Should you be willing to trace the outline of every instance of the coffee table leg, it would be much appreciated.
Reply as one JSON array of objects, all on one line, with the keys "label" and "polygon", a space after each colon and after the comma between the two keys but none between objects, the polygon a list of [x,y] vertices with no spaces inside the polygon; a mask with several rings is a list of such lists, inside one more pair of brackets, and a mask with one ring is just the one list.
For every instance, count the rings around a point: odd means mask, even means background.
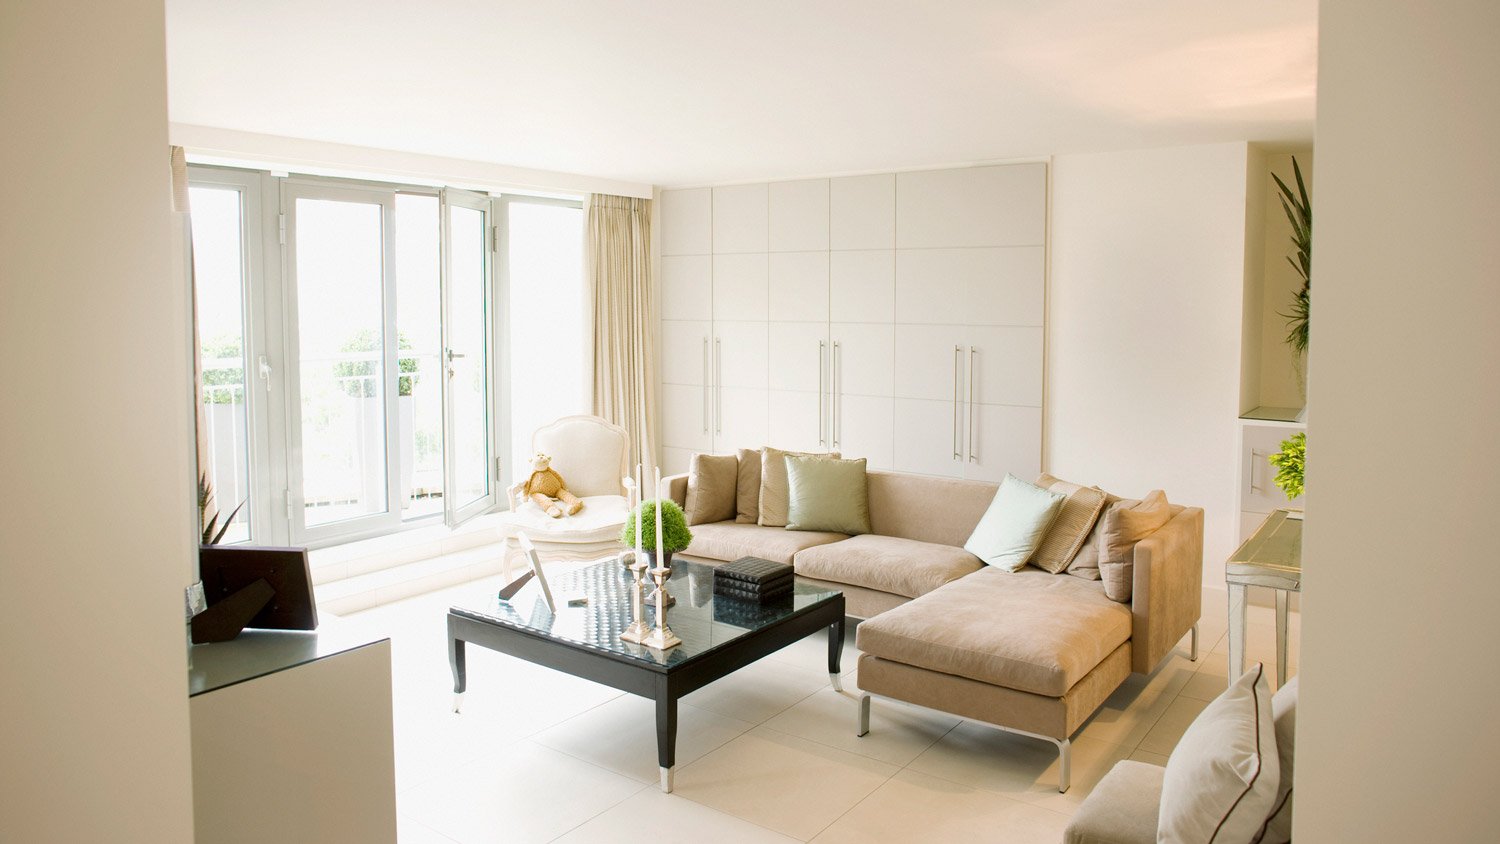
[{"label": "coffee table leg", "polygon": [[841,658],[845,632],[845,619],[841,616],[838,621],[829,627],[828,632],[829,659],[828,664],[831,685],[835,691],[842,692],[843,688],[840,674]]},{"label": "coffee table leg", "polygon": [[466,673],[465,642],[461,639],[450,637],[449,644],[449,658],[454,680],[454,691],[453,710],[456,714],[461,711],[462,697],[466,688]]},{"label": "coffee table leg", "polygon": [[659,676],[656,686],[656,723],[661,791],[671,793],[674,787],[675,753],[675,744],[677,728],[677,698],[668,687],[664,676]]}]

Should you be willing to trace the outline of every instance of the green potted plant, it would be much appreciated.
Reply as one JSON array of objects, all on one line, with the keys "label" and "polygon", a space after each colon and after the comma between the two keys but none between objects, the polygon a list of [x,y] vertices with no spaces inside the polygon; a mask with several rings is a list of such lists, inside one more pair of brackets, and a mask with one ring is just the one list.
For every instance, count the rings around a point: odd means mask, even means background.
[{"label": "green potted plant", "polygon": [[[674,502],[667,500],[649,500],[642,503],[638,509],[641,522],[641,543],[646,556],[654,568],[658,563],[655,557],[657,547],[656,536],[656,510],[659,503],[661,508],[662,546],[665,559],[659,564],[669,568],[673,554],[686,549],[692,540],[692,533],[687,525],[684,513]],[[637,513],[633,511],[628,517],[621,538],[622,543],[633,550],[636,543],[636,531]]]},{"label": "green potted plant", "polygon": [[1281,443],[1282,449],[1269,457],[1269,461],[1277,470],[1273,481],[1284,493],[1288,499],[1299,499],[1304,493],[1304,477],[1306,454],[1306,433],[1300,432]]},{"label": "green potted plant", "polygon": [[1290,313],[1281,314],[1287,320],[1288,332],[1286,341],[1298,355],[1306,354],[1309,344],[1310,291],[1312,211],[1310,201],[1298,163],[1294,156],[1292,161],[1297,189],[1295,194],[1279,176],[1271,174],[1280,192],[1279,199],[1292,230],[1291,239],[1297,259],[1287,256],[1288,261],[1301,278],[1301,284],[1293,299]]}]

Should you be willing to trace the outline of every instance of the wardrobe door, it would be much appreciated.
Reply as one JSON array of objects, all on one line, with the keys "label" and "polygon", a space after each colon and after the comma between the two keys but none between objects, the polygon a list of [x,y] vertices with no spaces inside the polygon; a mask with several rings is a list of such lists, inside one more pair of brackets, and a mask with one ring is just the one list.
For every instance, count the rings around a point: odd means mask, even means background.
[{"label": "wardrobe door", "polygon": [[965,477],[991,481],[1002,481],[1008,472],[1030,482],[1040,471],[1042,410],[1038,407],[1019,407],[1000,405],[979,404],[972,407],[972,427],[965,429],[963,442],[966,458],[963,464]]},{"label": "wardrobe door", "polygon": [[663,191],[661,198],[661,326],[662,346],[659,351],[661,385],[659,404],[663,470],[668,473],[686,471],[691,454],[712,449],[712,384],[710,380],[712,339],[712,195],[709,189]]},{"label": "wardrobe door", "polygon": [[959,401],[900,398],[893,399],[893,462],[896,471],[951,477],[961,477],[965,474],[962,454],[964,429],[963,403]]},{"label": "wardrobe door", "polygon": [[772,322],[769,327],[768,373],[770,413],[767,444],[787,450],[814,451],[827,450],[831,425],[829,399],[830,358],[831,354],[827,322]]}]

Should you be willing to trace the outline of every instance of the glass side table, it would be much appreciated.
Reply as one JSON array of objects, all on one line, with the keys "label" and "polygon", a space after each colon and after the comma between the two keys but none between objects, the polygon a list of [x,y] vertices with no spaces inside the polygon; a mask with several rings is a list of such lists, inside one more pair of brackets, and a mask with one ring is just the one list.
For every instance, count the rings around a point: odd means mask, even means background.
[{"label": "glass side table", "polygon": [[1288,603],[1290,592],[1299,592],[1302,570],[1302,512],[1283,508],[1272,512],[1252,535],[1237,550],[1226,563],[1226,581],[1228,589],[1229,682],[1233,683],[1245,670],[1247,595],[1246,586],[1259,586],[1275,590],[1278,687],[1286,683]]}]

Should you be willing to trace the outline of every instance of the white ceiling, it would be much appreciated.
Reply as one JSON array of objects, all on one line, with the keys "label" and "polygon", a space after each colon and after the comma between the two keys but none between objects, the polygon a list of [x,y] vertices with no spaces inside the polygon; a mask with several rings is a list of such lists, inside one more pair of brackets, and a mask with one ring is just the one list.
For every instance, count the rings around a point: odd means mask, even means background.
[{"label": "white ceiling", "polygon": [[1311,0],[1212,2],[1201,0],[992,0],[988,2],[864,0],[425,0],[167,0],[171,120],[179,122],[660,184],[671,186],[919,167],[1106,150],[1236,140],[1304,143],[1312,138],[1316,63],[1316,4]]}]

